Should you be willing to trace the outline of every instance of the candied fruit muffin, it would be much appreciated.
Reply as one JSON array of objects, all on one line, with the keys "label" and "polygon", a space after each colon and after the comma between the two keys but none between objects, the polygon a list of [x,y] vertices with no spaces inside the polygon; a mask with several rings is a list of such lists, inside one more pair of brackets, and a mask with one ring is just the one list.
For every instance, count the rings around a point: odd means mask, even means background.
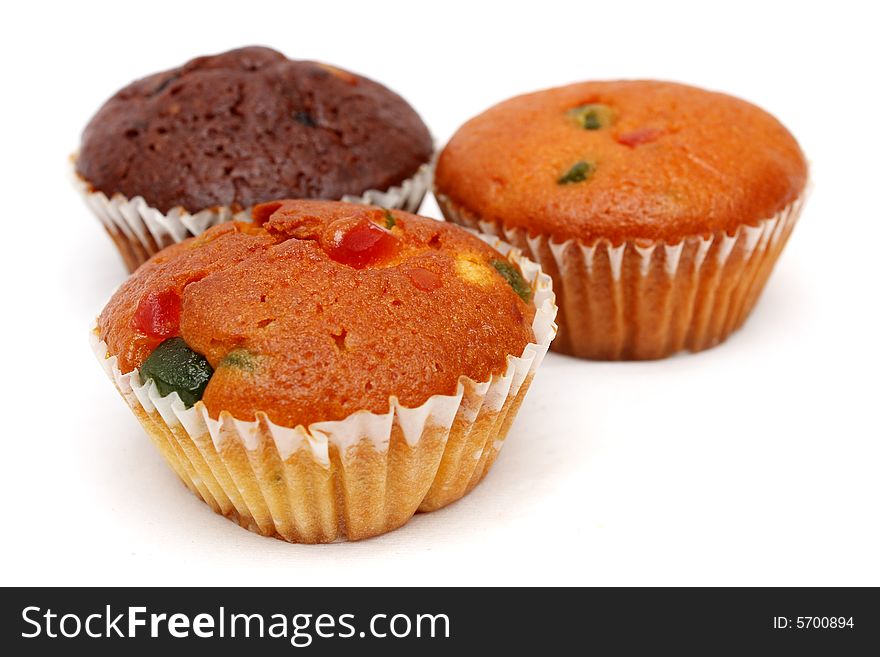
[{"label": "candied fruit muffin", "polygon": [[183,482],[215,510],[253,531],[295,542],[315,543],[375,536],[404,524],[416,511],[431,511],[459,499],[486,476],[555,332],[555,307],[550,278],[495,237],[479,237],[459,227],[396,210],[330,201],[296,200],[256,205],[252,222],[227,222],[165,249],[139,268],[117,291],[100,314],[92,337],[95,351],[126,401]]},{"label": "candied fruit muffin", "polygon": [[447,219],[497,235],[515,245],[553,277],[560,310],[560,335],[552,347],[567,354],[594,359],[657,359],[685,349],[698,351],[718,344],[746,321],[799,215],[807,179],[807,165],[798,143],[780,122],[760,108],[734,97],[679,84],[655,81],[612,81],[579,83],[520,96],[498,104],[462,125],[441,153],[435,172],[435,194]]},{"label": "candied fruit muffin", "polygon": [[369,79],[319,62],[290,60],[277,51],[262,47],[247,47],[212,56],[198,57],[178,68],[150,75],[123,88],[105,103],[85,128],[75,166],[80,188],[113,239],[131,271],[162,247],[197,234],[211,225],[234,218],[247,218],[247,210],[258,203],[286,197],[353,200],[416,211],[429,185],[433,141],[426,126],[411,106],[394,92]]}]

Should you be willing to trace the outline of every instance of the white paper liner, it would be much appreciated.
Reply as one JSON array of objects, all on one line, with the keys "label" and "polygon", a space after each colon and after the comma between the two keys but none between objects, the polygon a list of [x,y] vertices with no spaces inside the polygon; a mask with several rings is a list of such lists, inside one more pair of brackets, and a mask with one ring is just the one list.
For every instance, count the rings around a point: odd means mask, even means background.
[{"label": "white paper liner", "polygon": [[[316,422],[306,427],[285,427],[271,422],[264,413],[257,413],[257,421],[241,421],[222,411],[218,419],[211,418],[203,401],[187,409],[176,392],[163,397],[152,380],[142,383],[137,369],[122,374],[116,356],[108,354],[107,344],[99,339],[95,328],[91,333],[91,345],[109,377],[186,484],[218,512],[231,516],[255,532],[306,542],[322,542],[327,538],[362,538],[395,528],[416,511],[419,501],[400,518],[378,520],[368,527],[358,527],[359,518],[349,518],[349,526],[336,535],[333,529],[304,537],[302,528],[292,529],[292,521],[281,513],[272,513],[272,519],[241,519],[261,503],[248,502],[237,484],[223,481],[214,468],[204,465],[216,459],[209,446],[199,446],[202,438],[208,435],[217,454],[239,447],[265,461],[267,452],[281,463],[305,453],[319,467],[330,470],[332,453],[338,453],[343,470],[362,457],[365,443],[377,454],[387,453],[394,431],[400,431],[408,446],[417,447],[426,435],[444,444],[454,426],[457,437],[465,436],[484,419],[490,421],[491,439],[479,443],[470,456],[467,479],[460,485],[461,478],[437,475],[430,490],[435,500],[425,510],[431,510],[460,497],[478,483],[496,457],[525,390],[558,330],[554,321],[557,311],[551,278],[542,272],[538,265],[522,257],[519,250],[491,235],[478,236],[517,264],[533,289],[536,312],[532,326],[535,338],[519,356],[508,355],[506,371],[480,383],[462,375],[454,395],[435,395],[416,408],[405,407],[394,397],[390,397],[388,413],[358,411],[339,421]],[[180,436],[185,440],[161,442],[149,425],[155,420],[164,424],[157,434]],[[263,488],[267,483],[257,476],[256,485]],[[187,455],[185,445],[200,453]],[[424,483],[426,493],[431,482]],[[268,492],[261,497],[270,500]]]},{"label": "white paper liner", "polygon": [[[237,212],[228,207],[217,207],[191,213],[180,207],[175,208],[166,213],[152,207],[139,195],[130,199],[118,193],[108,197],[104,192],[96,190],[75,171],[75,154],[71,159],[71,171],[74,184],[88,206],[112,236],[118,236],[132,243],[136,255],[122,254],[131,269],[165,247],[197,235],[217,224],[232,220],[251,221],[250,208]],[[340,200],[348,202],[373,205],[416,213],[431,185],[433,170],[432,162],[421,165],[415,174],[398,185],[385,190],[367,190],[361,195],[346,195]]]},{"label": "white paper liner", "polygon": [[438,204],[447,220],[484,233],[496,235],[518,247],[553,277],[560,308],[560,338],[554,344],[554,349],[582,357],[602,359],[660,358],[685,348],[695,352],[718,344],[743,323],[761,292],[774,263],[798,219],[810,186],[794,201],[772,217],[739,226],[732,236],[723,232],[687,237],[677,243],[645,240],[628,241],[616,246],[604,238],[587,245],[574,238],[558,243],[545,234],[530,235],[524,228],[511,228],[478,217],[435,190]]}]

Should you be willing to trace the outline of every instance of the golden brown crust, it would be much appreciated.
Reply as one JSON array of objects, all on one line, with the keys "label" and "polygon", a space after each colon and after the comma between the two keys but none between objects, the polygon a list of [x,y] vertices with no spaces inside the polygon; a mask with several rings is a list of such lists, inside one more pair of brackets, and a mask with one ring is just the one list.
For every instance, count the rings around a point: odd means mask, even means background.
[{"label": "golden brown crust", "polygon": [[[771,217],[795,200],[806,186],[807,166],[796,140],[773,116],[740,99],[679,84],[651,81],[585,82],[521,96],[503,102],[467,122],[453,137],[439,158],[435,179],[436,190],[472,214],[505,225],[551,236],[557,241],[575,238],[589,244],[603,237],[615,244],[642,239],[676,243],[687,236],[734,232],[737,227]],[[611,108],[613,121],[600,129],[587,130],[577,124],[568,111],[595,102]],[[580,160],[596,166],[585,181],[560,185],[558,179]]]},{"label": "golden brown crust", "polygon": [[[559,335],[551,346],[552,350],[580,357],[603,360],[638,360],[663,358],[682,350],[701,351],[721,343],[747,320],[800,214],[802,203],[797,200],[776,219],[764,222],[760,227],[739,229],[734,237],[715,235],[708,239],[690,236],[674,247],[659,245],[646,247],[631,243],[615,247],[605,241],[586,249],[573,242],[552,246],[548,236],[528,237],[524,231],[507,232],[507,240],[551,277],[559,311]],[[479,222],[448,202],[442,210],[459,224],[476,228]],[[499,226],[489,232],[501,233]]]},{"label": "golden brown crust", "polygon": [[[504,370],[508,354],[518,355],[534,337],[531,328],[535,308],[521,299],[490,263],[503,257],[474,236],[452,225],[394,210],[393,250],[381,259],[359,268],[332,259],[327,245],[337,229],[365,219],[383,227],[388,220],[385,209],[323,201],[286,201],[254,209],[261,226],[230,222],[210,229],[198,237],[167,248],[147,262],[118,290],[99,317],[99,333],[125,373],[138,366],[158,343],[133,326],[134,313],[145,294],[173,289],[182,297],[179,335],[216,369],[202,399],[214,418],[224,409],[240,419],[253,420],[257,411],[265,411],[274,422],[288,426],[343,418],[359,409],[385,413],[392,394],[407,406],[417,406],[434,394],[453,394],[461,374],[480,381]],[[224,360],[234,350],[240,357]]]},{"label": "golden brown crust", "polygon": [[471,386],[465,386],[461,407],[450,429],[428,425],[414,446],[407,441],[399,424],[392,425],[387,451],[379,450],[367,439],[342,450],[332,443],[328,449],[329,464],[318,461],[307,443],[283,459],[264,422],[260,422],[253,437],[255,448],[246,447],[238,435],[217,445],[207,431],[190,433],[178,424],[169,426],[157,411],[146,412],[133,396],[122,394],[167,462],[188,488],[219,514],[224,515],[250,531],[298,543],[327,543],[342,539],[359,540],[390,531],[405,523],[416,511],[429,512],[455,502],[481,482],[493,464],[532,380],[530,373],[515,394],[511,393],[500,409],[490,409]]}]

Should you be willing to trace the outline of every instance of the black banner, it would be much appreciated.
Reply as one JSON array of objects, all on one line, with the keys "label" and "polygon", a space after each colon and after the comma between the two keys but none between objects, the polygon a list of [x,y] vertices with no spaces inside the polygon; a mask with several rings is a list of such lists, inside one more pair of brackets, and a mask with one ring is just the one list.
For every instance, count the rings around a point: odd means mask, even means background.
[{"label": "black banner", "polygon": [[63,648],[86,649],[90,655],[117,654],[137,645],[162,650],[164,654],[190,654],[193,649],[254,649],[259,656],[303,652],[320,655],[367,649],[397,654],[441,655],[460,648],[541,652],[602,649],[617,654],[644,650],[646,646],[707,654],[724,649],[797,651],[803,653],[848,654],[880,646],[880,600],[875,589],[352,589],[334,588],[218,589],[5,589],[2,604],[3,646],[15,649],[11,654],[59,654]]}]

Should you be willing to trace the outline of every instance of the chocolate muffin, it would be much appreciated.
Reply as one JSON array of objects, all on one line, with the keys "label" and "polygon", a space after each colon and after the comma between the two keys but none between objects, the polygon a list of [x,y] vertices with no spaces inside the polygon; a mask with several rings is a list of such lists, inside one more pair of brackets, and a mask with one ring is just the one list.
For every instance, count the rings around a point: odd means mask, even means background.
[{"label": "chocolate muffin", "polygon": [[646,359],[663,357],[682,349],[701,350],[719,343],[747,318],[797,218],[807,178],[807,164],[795,139],[774,117],[743,100],[679,84],[653,81],[584,82],[512,98],[471,119],[455,134],[439,157],[434,186],[445,217],[501,236],[521,248],[553,276],[560,306],[560,336],[553,348],[578,356],[600,359]]},{"label": "chocolate muffin", "polygon": [[555,309],[549,278],[514,253],[505,255],[462,228],[399,211],[327,201],[281,201],[255,206],[252,223],[230,221],[158,253],[121,286],[99,316],[95,334],[99,355],[125,398],[182,479],[213,508],[257,532],[301,543],[370,537],[401,525],[417,510],[434,510],[459,498],[480,481],[492,463],[553,334]]},{"label": "chocolate muffin", "polygon": [[112,210],[105,209],[105,223],[127,242],[132,234],[135,238],[123,254],[132,268],[163,246],[175,242],[263,201],[286,197],[334,199],[360,197],[370,190],[369,199],[385,205],[416,210],[425,191],[425,178],[433,150],[431,135],[417,114],[400,96],[372,80],[322,63],[290,60],[277,51],[261,47],[250,47],[192,60],[181,67],[142,78],[125,87],[108,100],[86,127],[75,167],[88,190],[102,194],[105,207],[109,199],[138,199],[157,216],[140,216],[140,205],[117,211],[128,226],[115,226]]}]

